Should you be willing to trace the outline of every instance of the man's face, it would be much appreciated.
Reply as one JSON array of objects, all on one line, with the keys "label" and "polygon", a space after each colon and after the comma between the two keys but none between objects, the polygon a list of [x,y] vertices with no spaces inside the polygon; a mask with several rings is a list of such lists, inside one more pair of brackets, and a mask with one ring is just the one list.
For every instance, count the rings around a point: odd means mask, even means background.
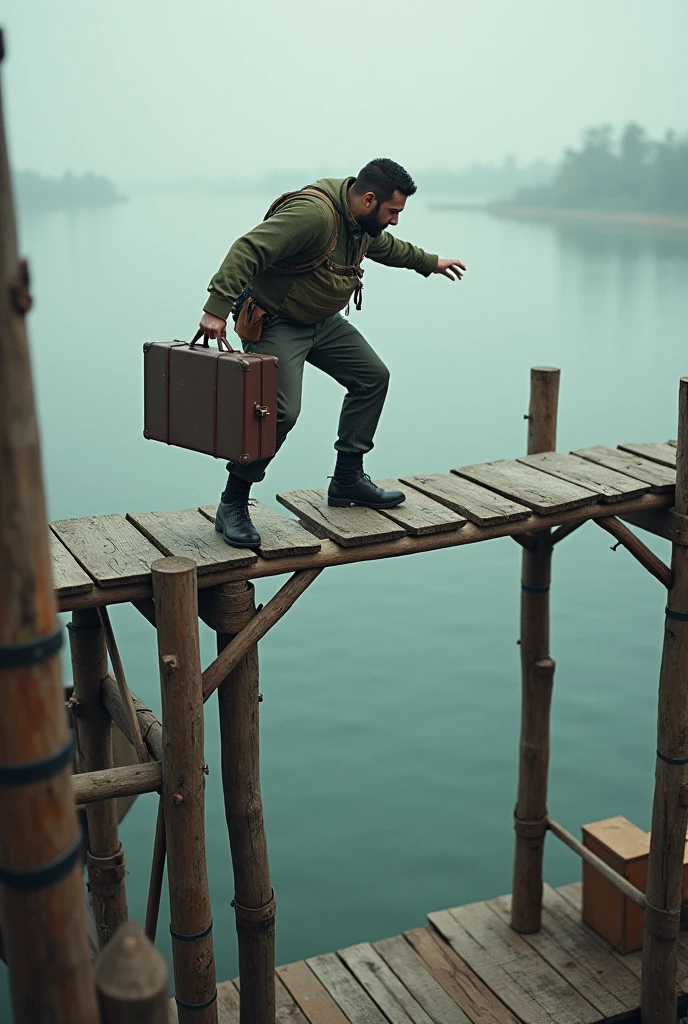
[{"label": "man's face", "polygon": [[364,212],[358,217],[358,222],[365,232],[372,237],[378,237],[387,227],[398,225],[399,215],[404,209],[407,197],[397,189],[390,200],[378,203],[374,193],[366,193],[363,198]]}]

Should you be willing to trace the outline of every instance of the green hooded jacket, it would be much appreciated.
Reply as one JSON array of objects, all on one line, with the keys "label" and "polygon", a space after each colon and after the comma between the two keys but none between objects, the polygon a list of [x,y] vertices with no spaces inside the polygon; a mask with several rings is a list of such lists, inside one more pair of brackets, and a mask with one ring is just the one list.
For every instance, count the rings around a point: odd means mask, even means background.
[{"label": "green hooded jacket", "polygon": [[[270,314],[279,314],[300,323],[314,323],[345,308],[354,290],[359,277],[333,272],[331,265],[344,269],[358,265],[362,242],[366,258],[385,265],[411,269],[427,277],[436,269],[438,257],[399,239],[386,231],[374,238],[363,232],[351,213],[346,198],[348,188],[355,179],[349,177],[342,179],[321,179],[312,186],[330,197],[339,214],[340,224],[336,246],[328,262],[306,273],[289,274],[288,265],[300,266],[317,259],[326,252],[333,232],[333,213],[325,201],[310,195],[297,195],[284,202],[272,216],[238,239],[232,246],[208,288],[210,295],[203,309],[227,321],[239,295],[248,285],[258,304]],[[287,271],[277,273],[268,268],[279,262]]]}]

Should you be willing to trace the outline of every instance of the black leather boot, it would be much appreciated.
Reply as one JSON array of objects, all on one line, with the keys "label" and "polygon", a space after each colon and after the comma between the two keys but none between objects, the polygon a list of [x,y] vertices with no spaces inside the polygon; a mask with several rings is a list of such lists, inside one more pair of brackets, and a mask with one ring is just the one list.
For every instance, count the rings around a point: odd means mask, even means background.
[{"label": "black leather boot", "polygon": [[405,501],[405,494],[399,490],[383,489],[374,484],[367,474],[362,474],[356,481],[350,484],[343,484],[337,481],[336,477],[331,480],[328,490],[328,506],[340,507],[360,506],[374,508],[389,508],[397,506]]},{"label": "black leather boot", "polygon": [[261,542],[260,535],[253,525],[250,518],[248,502],[251,486],[250,482],[234,475],[230,472],[226,488],[222,495],[216,512],[215,521],[216,530],[222,533],[225,541],[232,546],[243,548],[254,548],[259,546]]}]

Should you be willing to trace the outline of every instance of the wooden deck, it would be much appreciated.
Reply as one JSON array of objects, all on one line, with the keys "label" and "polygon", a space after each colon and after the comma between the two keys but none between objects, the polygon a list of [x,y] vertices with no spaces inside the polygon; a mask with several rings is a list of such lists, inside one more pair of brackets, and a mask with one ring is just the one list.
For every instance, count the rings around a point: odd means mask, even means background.
[{"label": "wooden deck", "polygon": [[382,512],[363,508],[328,508],[325,490],[296,491],[278,495],[278,500],[297,518],[285,517],[254,501],[251,512],[263,540],[257,551],[230,548],[214,528],[214,504],[176,511],[133,512],[60,521],[50,524],[54,581],[61,610],[141,600],[152,596],[150,563],[162,555],[186,556],[196,560],[200,587],[358,561],[390,557],[478,542],[500,536],[518,537],[533,531],[609,516],[624,516],[669,508],[674,502],[676,448],[671,442],[589,447],[572,453],[552,453],[455,468],[448,472],[415,475],[383,483],[403,486],[408,498],[402,506]]},{"label": "wooden deck", "polygon": [[[622,955],[580,921],[581,885],[576,883],[555,889],[545,886],[543,930],[532,936],[519,936],[508,927],[509,896],[429,914],[430,925],[378,942],[364,943],[277,969],[277,1019],[280,1024],[596,1024],[637,1019],[640,1002],[640,952]],[[218,988],[219,1024],[239,1024],[239,997],[236,982],[223,982]],[[688,941],[684,931],[681,938],[679,983],[682,1003],[688,990]],[[170,1022],[177,1022],[176,1009],[171,1001]]]}]

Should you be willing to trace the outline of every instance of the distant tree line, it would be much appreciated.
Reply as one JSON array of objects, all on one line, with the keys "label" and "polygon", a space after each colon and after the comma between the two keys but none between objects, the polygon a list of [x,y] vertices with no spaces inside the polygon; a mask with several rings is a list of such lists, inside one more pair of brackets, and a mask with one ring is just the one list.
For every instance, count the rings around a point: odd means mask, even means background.
[{"label": "distant tree line", "polygon": [[19,205],[26,207],[66,207],[89,206],[113,203],[123,198],[117,191],[113,182],[106,178],[90,173],[76,175],[71,172],[66,172],[61,179],[47,177],[32,171],[18,171],[14,177],[14,184]]},{"label": "distant tree line", "polygon": [[521,189],[513,196],[513,202],[523,206],[616,211],[635,211],[653,213],[688,213],[688,135],[679,136],[671,130],[661,141],[652,140],[643,127],[636,123],[629,123],[616,135],[612,126],[605,124],[584,131],[580,149],[567,149],[559,169],[550,185]]}]

